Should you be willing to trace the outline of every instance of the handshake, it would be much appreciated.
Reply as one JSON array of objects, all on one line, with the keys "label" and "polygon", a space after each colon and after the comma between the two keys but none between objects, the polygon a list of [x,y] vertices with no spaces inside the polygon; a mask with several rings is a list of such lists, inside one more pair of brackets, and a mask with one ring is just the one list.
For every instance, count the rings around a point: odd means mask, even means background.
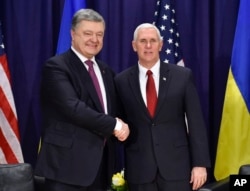
[{"label": "handshake", "polygon": [[128,125],[121,120],[122,119],[116,118],[118,123],[121,123],[122,127],[121,125],[121,128],[118,129],[120,130],[116,130],[116,128],[113,133],[117,138],[119,141],[125,141],[129,135],[130,131]]}]

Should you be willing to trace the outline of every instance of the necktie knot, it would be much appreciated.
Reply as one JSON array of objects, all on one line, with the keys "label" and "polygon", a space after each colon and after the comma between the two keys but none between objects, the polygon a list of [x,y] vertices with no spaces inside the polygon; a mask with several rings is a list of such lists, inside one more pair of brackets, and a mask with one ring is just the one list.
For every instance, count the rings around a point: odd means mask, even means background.
[{"label": "necktie knot", "polygon": [[93,68],[93,62],[90,60],[86,60],[85,62],[88,66],[89,68]]},{"label": "necktie knot", "polygon": [[151,70],[148,70],[147,73],[148,76],[151,76],[153,74]]}]

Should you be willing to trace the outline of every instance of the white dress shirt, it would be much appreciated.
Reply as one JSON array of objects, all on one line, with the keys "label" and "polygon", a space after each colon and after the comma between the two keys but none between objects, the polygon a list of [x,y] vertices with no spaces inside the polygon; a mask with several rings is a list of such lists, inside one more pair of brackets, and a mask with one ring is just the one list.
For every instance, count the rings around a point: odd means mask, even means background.
[{"label": "white dress shirt", "polygon": [[[104,107],[105,111],[104,111],[107,115],[108,111],[107,113],[107,104],[106,93],[104,84],[101,73],[100,69],[97,64],[94,57],[91,59],[90,59],[93,63],[93,65],[94,71],[97,77],[100,87],[102,95]],[[72,47],[71,47],[72,49],[82,62],[88,71],[88,66],[85,62],[86,60],[90,60],[79,53]]]}]

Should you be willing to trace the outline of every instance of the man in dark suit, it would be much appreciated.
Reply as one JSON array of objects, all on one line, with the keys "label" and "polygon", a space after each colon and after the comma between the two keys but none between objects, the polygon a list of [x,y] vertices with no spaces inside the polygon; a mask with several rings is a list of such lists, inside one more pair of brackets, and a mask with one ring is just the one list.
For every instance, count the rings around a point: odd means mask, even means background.
[{"label": "man in dark suit", "polygon": [[[116,87],[124,109],[124,119],[130,128],[130,134],[128,138],[125,142],[125,176],[128,182],[129,191],[186,191],[195,190],[202,186],[206,181],[207,177],[207,171],[206,167],[210,167],[210,161],[207,136],[198,95],[194,84],[191,70],[187,68],[173,64],[167,64],[160,61],[159,54],[162,48],[163,42],[159,30],[152,24],[146,23],[138,26],[134,33],[134,37],[132,44],[134,50],[138,56],[138,64],[118,74],[115,79]],[[147,93],[148,80],[154,83],[153,88]],[[155,98],[147,98],[153,93],[155,90]],[[151,110],[147,108],[154,107],[154,101],[157,106]],[[187,119],[188,127],[186,124]]]},{"label": "man in dark suit", "polygon": [[128,137],[129,131],[128,126],[121,120],[117,118],[116,101],[117,100],[114,82],[114,72],[105,64],[101,61],[96,59],[95,56],[102,49],[105,24],[102,16],[96,12],[90,9],[83,9],[76,12],[72,20],[71,32],[72,42],[71,48],[63,54],[52,57],[45,64],[42,77],[41,92],[42,124],[42,144],[34,174],[45,177],[45,191],[106,191],[111,182],[111,177],[114,172],[115,162],[115,147],[114,143],[118,140],[123,141]]}]

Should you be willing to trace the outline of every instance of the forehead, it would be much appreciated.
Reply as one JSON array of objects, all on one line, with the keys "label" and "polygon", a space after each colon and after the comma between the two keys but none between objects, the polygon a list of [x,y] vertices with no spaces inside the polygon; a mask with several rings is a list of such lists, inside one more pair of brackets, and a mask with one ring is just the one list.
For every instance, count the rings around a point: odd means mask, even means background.
[{"label": "forehead", "polygon": [[86,30],[96,32],[104,32],[104,24],[102,22],[98,22],[90,21],[83,20],[77,24],[76,29],[77,30]]},{"label": "forehead", "polygon": [[138,39],[149,38],[158,38],[158,36],[156,30],[153,28],[141,28],[140,30],[139,28],[138,35]]}]

